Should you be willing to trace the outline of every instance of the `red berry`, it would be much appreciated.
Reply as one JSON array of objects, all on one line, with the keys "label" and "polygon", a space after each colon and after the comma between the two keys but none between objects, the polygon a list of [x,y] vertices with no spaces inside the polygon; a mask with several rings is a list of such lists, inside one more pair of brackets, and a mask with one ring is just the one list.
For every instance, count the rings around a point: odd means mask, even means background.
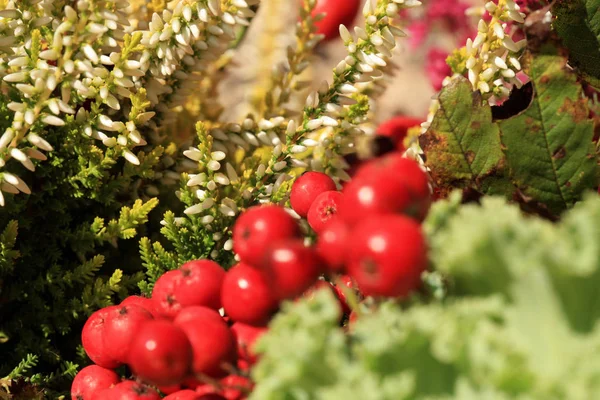
[{"label": "red berry", "polygon": [[249,372],[252,365],[246,360],[242,359],[238,359],[237,366],[238,370],[241,371],[245,372]]},{"label": "red berry", "polygon": [[321,233],[328,222],[336,216],[339,204],[343,195],[337,191],[329,191],[320,194],[314,201],[309,210],[307,220],[312,229],[317,233]]},{"label": "red berry", "polygon": [[251,380],[245,377],[237,375],[230,375],[220,380],[223,387],[222,392],[224,397],[228,400],[241,400],[245,399],[247,394],[251,392],[253,388],[253,384]]},{"label": "red berry", "polygon": [[426,244],[419,224],[410,218],[398,215],[388,215],[368,218],[357,225],[350,235],[347,267],[350,275],[355,279],[362,293],[366,295],[377,296],[402,297],[406,296],[420,285],[420,277],[427,265]]},{"label": "red berry", "polygon": [[110,310],[106,318],[103,338],[105,350],[114,357],[118,362],[127,363],[127,355],[130,344],[142,323],[149,320],[153,319],[152,314],[144,308],[136,305],[121,305]]},{"label": "red berry", "polygon": [[274,297],[278,300],[291,299],[299,296],[314,284],[318,278],[321,271],[321,261],[313,248],[306,247],[301,239],[295,240],[287,240],[278,242],[273,245],[266,254],[265,265],[265,275],[269,284]]},{"label": "red berry", "polygon": [[223,280],[225,276],[225,271],[215,262],[208,260],[195,260],[184,264],[178,269],[181,271],[182,277],[177,286],[175,295],[182,307],[186,307],[196,305],[209,307],[217,310],[221,308],[220,293]]},{"label": "red berry", "polygon": [[336,190],[336,184],[328,175],[318,172],[306,172],[296,179],[290,191],[290,202],[293,209],[299,216],[306,217],[313,202],[321,193]]},{"label": "red berry", "polygon": [[297,222],[281,207],[273,205],[259,206],[252,207],[240,215],[233,228],[233,242],[234,250],[239,256],[242,262],[258,267],[263,259],[264,254],[266,250],[274,240],[278,240],[295,237],[299,237],[300,233]]},{"label": "red berry", "polygon": [[235,321],[257,326],[260,326],[268,322],[272,314],[276,311],[278,304],[265,277],[263,272],[248,265],[243,263],[239,263],[227,272],[222,289],[221,297],[223,307],[227,315]]},{"label": "red berry", "polygon": [[389,184],[395,184],[402,183],[408,191],[409,199],[408,203],[404,205],[402,209],[398,211],[421,220],[425,218],[431,204],[431,193],[428,176],[418,163],[397,153],[392,153],[380,158],[374,159],[367,163],[358,170],[356,176],[356,180],[367,179],[371,176],[379,176],[389,180]]},{"label": "red berry", "polygon": [[361,0],[318,0],[316,7],[311,15],[315,16],[322,13],[326,14],[322,20],[315,23],[318,29],[316,33],[325,35],[324,41],[329,41],[339,37],[339,26],[342,24],[348,27],[352,25],[360,9],[361,4]]},{"label": "red berry", "polygon": [[400,213],[407,208],[411,201],[409,193],[405,185],[401,183],[394,181],[383,175],[373,175],[366,177],[356,178],[351,181],[344,187],[343,196],[339,205],[339,215],[348,225],[352,226],[364,219],[383,214]]},{"label": "red berry", "polygon": [[237,353],[239,358],[247,362],[250,366],[258,361],[258,357],[253,348],[256,341],[264,334],[269,331],[267,327],[256,327],[242,323],[236,322],[230,328],[236,340],[237,346]]},{"label": "red berry", "polygon": [[196,400],[200,399],[202,395],[201,395],[194,391],[193,390],[185,389],[186,390],[181,390],[173,393],[163,398],[163,400]]},{"label": "red berry", "polygon": [[224,397],[218,394],[210,393],[208,394],[201,395],[199,398],[195,399],[197,400],[229,400]]},{"label": "red berry", "polygon": [[121,306],[130,305],[136,305],[144,308],[148,311],[155,317],[154,304],[152,299],[145,297],[133,295],[124,299],[120,304]]},{"label": "red berry", "polygon": [[422,120],[413,117],[399,116],[388,120],[379,125],[376,133],[382,136],[389,137],[394,143],[399,152],[405,151],[404,140],[406,137],[410,128],[420,126]]},{"label": "red berry", "polygon": [[72,383],[71,390],[71,395],[73,400],[91,400],[92,394],[98,391],[112,387],[120,382],[120,378],[114,371],[94,365],[90,365],[82,369],[75,377]]},{"label": "red berry", "polygon": [[182,390],[182,386],[179,384],[175,384],[177,385],[159,386],[158,385],[158,389],[163,393],[167,395],[174,393],[175,393]]},{"label": "red berry", "polygon": [[346,244],[348,240],[350,230],[346,223],[339,217],[330,220],[325,226],[319,235],[316,246],[316,251],[324,262],[324,266],[327,271],[331,273],[336,273],[344,271],[344,262],[347,250]]},{"label": "red berry", "polygon": [[186,322],[191,321],[202,319],[206,318],[221,322],[225,322],[225,321],[218,312],[211,308],[206,307],[202,306],[191,306],[183,309],[177,316],[174,321],[176,325],[180,325]]},{"label": "red berry", "polygon": [[193,375],[189,375],[182,381],[182,386],[189,389],[195,390],[202,386],[206,385],[205,383],[199,380],[195,377]]},{"label": "red berry", "polygon": [[184,331],[190,342],[193,354],[192,369],[193,373],[200,375],[207,375],[213,377],[221,377],[227,374],[224,369],[227,365],[235,365],[236,353],[236,346],[234,337],[228,326],[222,318],[217,319],[213,318],[200,317],[195,319],[191,319],[178,324],[179,327]]},{"label": "red berry", "polygon": [[206,383],[199,383],[196,388],[195,390],[197,394],[204,395],[217,394],[221,394],[221,390],[218,388],[210,384]]},{"label": "red berry", "polygon": [[120,364],[105,348],[104,342],[103,338],[105,334],[105,322],[112,309],[116,308],[118,306],[111,306],[99,310],[93,313],[86,322],[82,330],[82,344],[85,351],[89,358],[97,365],[105,368],[112,369],[117,368]]},{"label": "red berry", "polygon": [[136,381],[126,380],[114,386],[110,391],[110,397],[105,398],[112,400],[160,400],[160,396],[158,392],[151,387],[145,384]]},{"label": "red berry", "polygon": [[156,385],[171,385],[181,383],[189,370],[192,359],[192,350],[191,345],[183,330],[170,321],[166,320],[151,320],[143,323],[131,344],[128,358],[130,367],[135,375]]},{"label": "red berry", "polygon": [[176,293],[177,289],[182,278],[182,273],[178,270],[173,270],[167,272],[158,278],[153,289],[152,296],[155,312],[160,316],[173,319],[181,311],[182,307],[177,298]]}]

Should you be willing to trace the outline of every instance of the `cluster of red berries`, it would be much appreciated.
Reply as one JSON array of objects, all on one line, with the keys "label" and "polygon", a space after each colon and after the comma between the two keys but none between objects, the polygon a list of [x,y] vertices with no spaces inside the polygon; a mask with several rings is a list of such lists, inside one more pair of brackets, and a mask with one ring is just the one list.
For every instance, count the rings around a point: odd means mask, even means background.
[{"label": "cluster of red berries", "polygon": [[292,187],[290,201],[295,212],[302,217],[307,217],[308,223],[318,235],[316,253],[323,262],[324,272],[330,276],[337,274],[347,274],[355,281],[362,295],[378,297],[405,297],[419,286],[421,275],[427,265],[426,243],[419,224],[426,216],[431,204],[431,193],[428,177],[417,162],[403,157],[398,153],[394,152],[360,165],[351,181],[340,192],[336,191],[333,181],[325,174],[309,172],[298,178]]},{"label": "cluster of red berries", "polygon": [[[208,260],[196,260],[184,264],[176,270],[167,272],[156,281],[151,298],[130,296],[119,305],[104,308],[91,315],[84,326],[82,333],[82,344],[88,356],[95,364],[81,370],[72,383],[72,398],[76,400],[123,400],[160,399],[159,390],[167,395],[167,400],[244,400],[252,387],[251,381],[244,373],[257,359],[251,349],[254,342],[266,329],[232,321],[221,315],[221,289],[226,276],[224,269],[216,263]],[[137,380],[121,380],[114,369],[126,364]]]},{"label": "cluster of red berries", "polygon": [[[349,289],[356,294],[375,297],[405,297],[419,287],[421,274],[427,266],[426,246],[420,225],[430,206],[431,198],[427,175],[416,162],[393,153],[361,165],[352,180],[340,192],[331,178],[322,173],[308,172],[297,179],[291,190],[290,199],[293,210],[307,221],[318,237],[315,245],[306,245],[300,222],[282,207],[270,205],[252,207],[241,215],[233,228],[234,249],[241,261],[226,272],[218,263],[207,260],[191,261],[163,275],[156,281],[151,298],[131,296],[118,305],[104,308],[91,315],[83,328],[82,339],[84,349],[95,365],[82,369],[73,382],[72,395],[75,400],[121,400],[160,399],[159,390],[170,400],[242,400],[253,388],[246,371],[258,360],[252,345],[267,329],[267,325],[283,301],[311,295],[315,289],[326,286],[336,294],[345,317],[350,314],[345,295]],[[122,380],[113,369],[126,364],[136,380]]]}]

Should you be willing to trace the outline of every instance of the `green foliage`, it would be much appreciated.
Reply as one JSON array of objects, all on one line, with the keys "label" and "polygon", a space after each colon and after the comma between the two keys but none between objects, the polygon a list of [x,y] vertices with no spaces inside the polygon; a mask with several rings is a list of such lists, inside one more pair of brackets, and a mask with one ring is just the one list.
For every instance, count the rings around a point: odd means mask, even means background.
[{"label": "green foliage", "polygon": [[[437,108],[431,124],[426,133],[420,137],[420,144],[427,157],[427,163],[434,181],[441,193],[447,193],[456,187],[473,189],[486,194],[501,194],[509,198],[517,198],[526,203],[536,204],[539,209],[554,215],[558,215],[579,200],[583,192],[598,187],[598,160],[593,141],[594,131],[594,122],[589,116],[588,101],[582,98],[582,89],[574,73],[567,71],[566,58],[560,55],[555,47],[543,46],[536,55],[529,52],[524,55],[522,61],[526,68],[525,72],[530,76],[534,95],[524,111],[504,119],[492,119],[492,108],[470,86],[464,78],[458,77],[442,90],[437,99]],[[529,99],[518,99],[523,103]]]},{"label": "green foliage", "polygon": [[[65,372],[58,367],[76,359],[82,363],[88,360],[77,358],[73,344],[78,342],[82,324],[87,316],[97,309],[112,304],[115,299],[124,298],[143,276],[136,265],[126,265],[131,260],[117,246],[117,240],[131,238],[140,226],[147,221],[148,213],[158,204],[155,199],[145,202],[138,200],[130,207],[123,207],[117,217],[106,222],[103,218],[87,216],[96,211],[107,211],[112,208],[103,208],[95,202],[87,202],[74,198],[47,198],[46,209],[35,207],[35,200],[45,196],[40,195],[26,199],[23,203],[10,203],[7,207],[21,205],[26,211],[18,214],[16,220],[5,221],[12,213],[0,213],[0,224],[6,226],[2,238],[0,257],[0,329],[4,337],[0,345],[0,373],[9,376],[12,368],[29,354],[35,354],[36,366],[27,361],[24,365],[31,365],[31,370],[22,370],[31,380],[35,375],[38,382],[52,382],[66,377]],[[86,210],[84,206],[94,205],[93,210]],[[95,253],[102,250],[102,255]]]},{"label": "green foliage", "polygon": [[526,55],[525,63],[529,64],[528,73],[533,84],[535,95],[529,107],[522,113],[512,118],[500,122],[501,135],[507,162],[515,185],[526,195],[546,205],[552,212],[557,213],[572,206],[581,196],[582,191],[598,187],[598,168],[594,145],[592,141],[594,134],[594,122],[588,117],[589,113],[586,100],[582,99],[582,90],[574,74],[566,72],[566,59],[551,51],[537,56]]},{"label": "green foliage", "polygon": [[489,187],[492,179],[503,174],[503,158],[498,125],[492,122],[492,116],[491,107],[483,101],[479,92],[473,92],[471,84],[465,79],[461,78],[454,81],[441,92],[438,98],[439,108],[426,135],[420,138],[421,147],[427,153],[427,161],[431,168],[431,175],[435,183],[439,186],[466,187],[474,188],[484,193],[494,189]]},{"label": "green foliage", "polygon": [[11,220],[7,225],[0,237],[0,276],[7,275],[13,271],[15,261],[20,255],[19,251],[15,249],[16,240],[18,232],[18,222],[15,220]]},{"label": "green foliage", "polygon": [[592,194],[568,212],[559,224],[523,215],[518,207],[496,197],[483,198],[482,205],[471,204],[458,207],[456,194],[451,202],[437,203],[432,211],[434,222],[427,221],[426,229],[430,236],[432,263],[451,282],[450,295],[442,301],[428,304],[414,304],[407,308],[389,301],[383,302],[375,312],[362,315],[346,335],[339,325],[337,303],[328,291],[321,292],[313,299],[287,305],[272,323],[270,332],[258,342],[263,357],[253,372],[257,385],[251,399],[279,400],[284,399],[462,400],[509,400],[588,400],[600,397],[600,331],[597,288],[600,283],[600,200],[596,194]]},{"label": "green foliage", "polygon": [[552,13],[555,17],[553,25],[555,29],[560,36],[570,53],[570,60],[573,66],[577,67],[584,76],[597,86],[600,86],[600,1],[596,0],[574,0],[572,1],[557,1],[553,3]]}]

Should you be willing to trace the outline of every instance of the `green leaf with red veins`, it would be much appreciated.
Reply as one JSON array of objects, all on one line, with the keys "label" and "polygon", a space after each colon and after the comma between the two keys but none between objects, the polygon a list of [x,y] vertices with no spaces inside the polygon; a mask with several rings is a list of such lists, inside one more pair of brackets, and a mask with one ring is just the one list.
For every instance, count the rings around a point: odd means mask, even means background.
[{"label": "green leaf with red veins", "polygon": [[529,107],[522,113],[512,118],[499,122],[507,163],[516,186],[521,190],[525,197],[546,205],[550,212],[557,214],[570,207],[579,199],[584,191],[598,186],[598,167],[593,142],[593,122],[588,118],[589,112],[586,101],[581,98],[582,87],[576,82],[576,75],[567,71],[566,58],[558,55],[551,49],[546,49],[545,53],[535,57],[529,54],[525,55],[525,64],[529,66],[527,72],[531,79],[534,87],[534,97]]},{"label": "green leaf with red veins", "polygon": [[453,187],[471,188],[484,192],[496,192],[491,183],[503,177],[503,159],[498,126],[492,122],[492,114],[490,106],[482,100],[479,92],[473,92],[471,85],[466,79],[460,78],[455,80],[441,91],[438,98],[439,107],[429,128],[425,134],[420,137],[420,144],[426,156],[426,163],[437,186],[443,190]]}]

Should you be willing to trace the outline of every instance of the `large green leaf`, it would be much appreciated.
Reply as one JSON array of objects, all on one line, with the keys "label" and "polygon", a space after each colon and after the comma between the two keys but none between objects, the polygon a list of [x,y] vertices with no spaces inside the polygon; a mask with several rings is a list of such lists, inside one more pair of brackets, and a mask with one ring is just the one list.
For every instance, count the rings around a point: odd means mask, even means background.
[{"label": "large green leaf", "polygon": [[583,191],[597,187],[597,163],[593,142],[593,122],[588,118],[589,112],[586,102],[581,97],[581,86],[577,83],[575,75],[566,70],[566,58],[553,54],[543,54],[534,57],[529,54],[525,56],[529,75],[534,86],[534,97],[529,107],[522,113],[510,119],[500,122],[501,137],[505,150],[507,164],[511,171],[513,181],[524,195],[546,205],[551,212],[558,213],[568,208],[581,197]]},{"label": "large green leaf", "polygon": [[503,154],[501,150],[498,126],[492,122],[491,107],[483,102],[479,92],[473,92],[472,87],[466,79],[460,78],[455,80],[441,91],[438,98],[439,108],[427,132],[420,137],[420,144],[426,155],[427,163],[434,181],[439,188],[462,187],[469,187],[486,192],[490,177],[498,175],[502,167]]},{"label": "large green leaf", "polygon": [[553,9],[553,13],[556,17],[554,24],[554,28],[562,39],[564,45],[569,48],[570,52],[571,63],[580,69],[584,74],[592,78],[592,81],[600,82],[600,0],[560,0],[555,2]]}]

